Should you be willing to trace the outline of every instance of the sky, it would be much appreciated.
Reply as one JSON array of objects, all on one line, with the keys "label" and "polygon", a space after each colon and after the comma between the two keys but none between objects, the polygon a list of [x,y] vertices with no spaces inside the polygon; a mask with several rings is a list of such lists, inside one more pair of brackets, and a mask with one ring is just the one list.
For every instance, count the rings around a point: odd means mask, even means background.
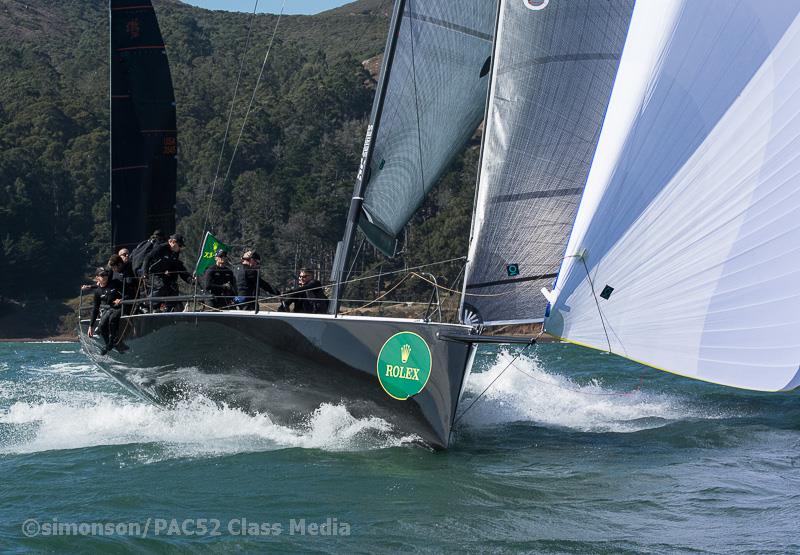
[{"label": "sky", "polygon": [[[257,12],[279,13],[283,2],[285,1],[284,14],[314,14],[348,3],[353,0],[258,0]],[[251,13],[256,0],[182,0],[186,3],[207,9],[218,10],[238,11]]]}]

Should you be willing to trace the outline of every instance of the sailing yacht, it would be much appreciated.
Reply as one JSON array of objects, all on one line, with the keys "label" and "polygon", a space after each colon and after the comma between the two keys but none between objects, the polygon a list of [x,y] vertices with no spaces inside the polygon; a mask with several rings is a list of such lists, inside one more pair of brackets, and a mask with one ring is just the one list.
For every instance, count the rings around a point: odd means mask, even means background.
[{"label": "sailing yacht", "polygon": [[[653,0],[461,0],[396,0],[384,57],[344,235],[335,258],[329,315],[237,311],[134,314],[122,318],[128,353],[103,356],[81,325],[81,338],[87,354],[105,371],[138,394],[163,405],[193,392],[294,422],[324,403],[345,403],[353,415],[376,415],[435,448],[447,448],[461,395],[479,343],[532,340],[484,336],[483,331],[502,324],[540,322],[551,335],[695,378],[757,390],[784,390],[799,386],[800,342],[800,258],[795,256],[800,240],[800,128],[799,5],[792,2]],[[459,323],[341,315],[341,285],[358,227],[386,256],[394,256],[401,230],[483,119],[485,124]],[[126,225],[173,227],[175,133],[174,112],[161,123],[148,120],[145,110],[174,108],[165,51],[150,2],[111,0],[112,114],[112,203],[126,193],[142,202],[139,216],[114,222],[114,245],[149,234],[149,228],[126,231]],[[163,63],[162,78],[141,85],[136,78],[147,72],[139,63]]]}]

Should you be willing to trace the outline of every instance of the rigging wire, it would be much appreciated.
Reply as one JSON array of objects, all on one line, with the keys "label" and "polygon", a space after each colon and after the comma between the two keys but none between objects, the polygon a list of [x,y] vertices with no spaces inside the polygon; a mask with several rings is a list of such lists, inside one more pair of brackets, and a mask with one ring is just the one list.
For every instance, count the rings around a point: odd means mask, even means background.
[{"label": "rigging wire", "polygon": [[[481,297],[499,297],[511,294],[518,294],[518,291],[514,290],[510,290],[505,292],[493,294],[464,293],[463,292],[464,296]],[[439,285],[421,275],[416,274],[419,278],[431,284],[444,291],[448,292],[452,294],[462,294],[462,291],[445,287],[446,286]]]},{"label": "rigging wire", "polygon": [[[268,60],[270,55],[282,16],[285,9],[286,0],[283,0],[280,12],[277,18],[264,59],[261,66],[246,112],[235,143],[227,169],[220,186],[224,186],[227,181],[230,174],[235,157],[238,150],[249,115],[251,113],[253,104]],[[209,211],[213,195],[213,188],[212,193],[209,199]]]},{"label": "rigging wire", "polygon": [[566,387],[562,385],[541,380],[514,365],[514,364],[536,341],[542,334],[541,332],[537,338],[532,338],[530,343],[518,351],[514,357],[492,381],[486,387],[459,416],[453,423],[454,428],[463,418],[499,379],[510,368],[537,382],[562,390],[589,396],[605,397],[620,396],[628,396],[640,392],[643,379],[641,376],[639,382],[635,388],[627,392],[617,393],[618,392],[606,393],[600,393],[583,391],[578,389]]},{"label": "rigging wire", "polygon": [[240,65],[231,101],[223,139],[219,154],[212,186],[207,205],[206,213],[202,230],[206,231],[210,215],[210,211],[222,161],[228,137],[236,100],[246,58],[248,52],[253,25],[255,18],[258,4],[258,0],[255,0],[253,11],[250,17],[245,45],[240,62]]},{"label": "rigging wire", "polygon": [[535,344],[535,340],[532,338],[530,343],[520,349],[511,361],[506,366],[486,387],[459,416],[453,423],[454,428],[463,418],[476,404],[483,396],[499,379],[514,363],[517,359],[533,345]]},{"label": "rigging wire", "polygon": [[353,308],[347,311],[343,311],[342,314],[348,314],[358,310],[361,310],[373,304],[377,303],[382,302],[381,300],[395,290],[404,282],[411,276],[411,274],[407,274],[395,285],[384,293],[379,296],[375,299],[361,306]]},{"label": "rigging wire", "polygon": [[594,285],[587,266],[585,260],[584,256],[579,256],[580,259],[585,269],[590,286],[598,311],[605,336],[607,341],[608,347],[608,352],[611,353],[611,348],[610,339],[607,331],[604,317],[596,294]]}]

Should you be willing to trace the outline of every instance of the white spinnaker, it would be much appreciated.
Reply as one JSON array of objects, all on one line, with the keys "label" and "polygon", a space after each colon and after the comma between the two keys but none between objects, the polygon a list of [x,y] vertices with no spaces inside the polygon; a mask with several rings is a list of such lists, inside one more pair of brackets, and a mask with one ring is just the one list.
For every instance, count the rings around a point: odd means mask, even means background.
[{"label": "white spinnaker", "polygon": [[[715,383],[757,390],[784,390],[800,386],[800,75],[800,2],[639,0],[636,6],[612,97],[585,192],[554,293],[557,297],[544,326],[550,333],[578,343],[610,351],[658,368]],[[608,300],[599,296],[606,285],[614,288]]]}]

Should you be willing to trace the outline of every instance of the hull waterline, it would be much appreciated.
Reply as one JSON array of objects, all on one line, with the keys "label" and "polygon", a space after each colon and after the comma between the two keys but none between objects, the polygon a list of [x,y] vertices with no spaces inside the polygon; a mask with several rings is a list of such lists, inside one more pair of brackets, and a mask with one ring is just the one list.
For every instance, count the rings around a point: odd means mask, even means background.
[{"label": "hull waterline", "polygon": [[[84,322],[80,331],[84,351],[100,368],[129,389],[155,403],[168,406],[194,393],[255,413],[266,413],[276,422],[289,425],[301,423],[323,403],[344,404],[354,417],[376,416],[390,423],[394,433],[417,435],[425,444],[438,449],[447,447],[458,401],[474,347],[468,344],[439,339],[436,335],[469,331],[464,326],[400,319],[230,311],[222,312],[186,312],[138,315],[121,318],[120,331],[129,351],[100,354],[100,340],[88,338]],[[411,335],[418,337],[430,350],[429,376],[424,369],[406,367],[401,344],[394,355],[392,338],[409,339],[407,349],[425,350]],[[403,400],[393,386],[416,378],[421,391]]]}]

